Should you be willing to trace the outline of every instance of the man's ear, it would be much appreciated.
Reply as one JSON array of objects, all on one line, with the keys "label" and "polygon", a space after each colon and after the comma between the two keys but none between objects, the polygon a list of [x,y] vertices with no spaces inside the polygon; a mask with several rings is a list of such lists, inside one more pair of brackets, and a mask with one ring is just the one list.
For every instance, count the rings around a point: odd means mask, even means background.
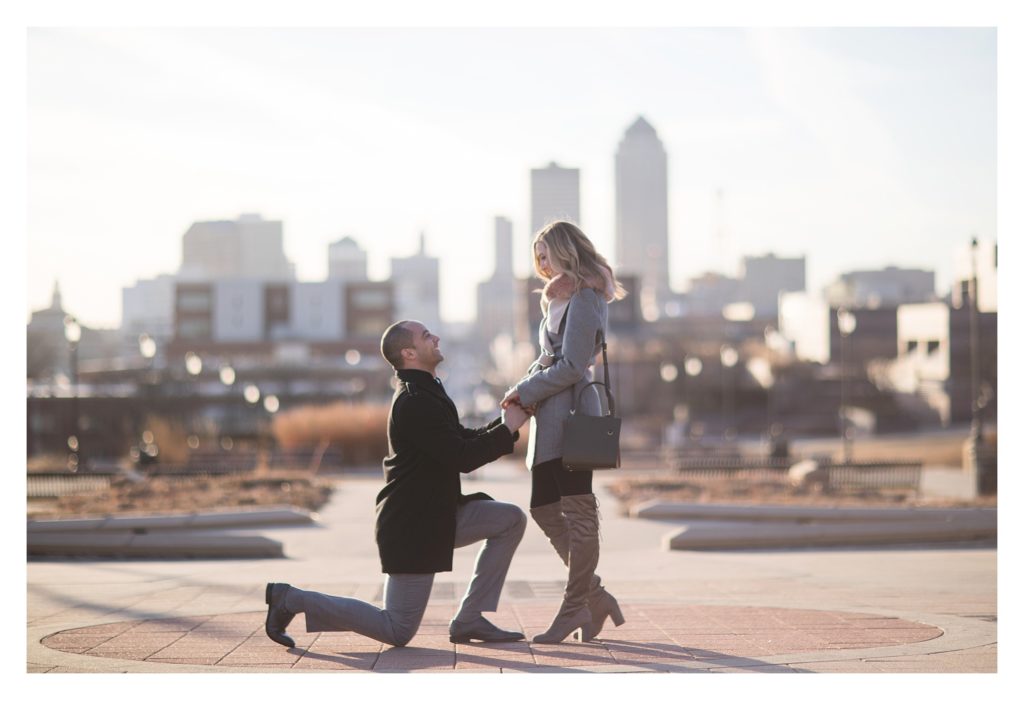
[{"label": "man's ear", "polygon": [[411,361],[417,359],[417,355],[416,348],[411,347],[401,349],[401,353],[404,359]]}]

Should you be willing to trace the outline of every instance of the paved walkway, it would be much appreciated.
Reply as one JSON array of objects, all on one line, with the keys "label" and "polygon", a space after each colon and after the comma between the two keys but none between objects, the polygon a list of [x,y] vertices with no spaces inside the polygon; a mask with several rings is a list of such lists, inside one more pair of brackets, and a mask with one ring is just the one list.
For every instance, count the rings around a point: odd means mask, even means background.
[{"label": "paved walkway", "polygon": [[[446,627],[471,572],[476,546],[456,551],[454,572],[438,575],[421,631],[407,648],[392,648],[347,632],[305,634],[301,615],[289,629],[299,645],[291,651],[273,643],[262,634],[264,583],[273,580],[380,603],[381,577],[372,535],[373,498],[379,486],[378,479],[343,479],[316,527],[262,529],[259,533],[283,541],[288,559],[249,561],[35,561],[28,564],[28,672],[277,672],[281,671],[478,672],[996,672],[996,551],[988,546],[910,547],[894,550],[835,549],[720,553],[668,551],[663,540],[679,523],[624,518],[611,495],[603,495],[603,542],[600,572],[622,605],[627,621],[621,628],[610,627],[594,643],[449,644]],[[511,568],[499,611],[489,617],[496,623],[532,635],[544,629],[557,608],[565,570],[532,522]],[[463,482],[466,493],[479,489],[527,508],[528,479],[515,464],[492,464],[480,478]]]}]

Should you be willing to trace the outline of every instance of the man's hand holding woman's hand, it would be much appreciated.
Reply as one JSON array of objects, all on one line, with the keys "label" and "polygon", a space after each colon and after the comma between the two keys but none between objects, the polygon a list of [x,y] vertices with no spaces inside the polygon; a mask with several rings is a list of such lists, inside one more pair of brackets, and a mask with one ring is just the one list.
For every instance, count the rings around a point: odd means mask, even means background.
[{"label": "man's hand holding woman's hand", "polygon": [[530,418],[530,415],[522,408],[517,404],[513,403],[503,409],[502,417],[502,421],[509,429],[513,433],[520,429]]}]

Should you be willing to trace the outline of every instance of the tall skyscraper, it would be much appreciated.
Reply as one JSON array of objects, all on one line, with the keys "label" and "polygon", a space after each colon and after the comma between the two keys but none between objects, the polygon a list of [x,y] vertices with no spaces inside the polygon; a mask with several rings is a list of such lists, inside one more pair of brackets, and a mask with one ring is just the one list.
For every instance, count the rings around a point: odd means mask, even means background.
[{"label": "tall skyscraper", "polygon": [[478,340],[489,345],[499,334],[507,334],[510,339],[515,339],[516,294],[516,283],[512,267],[512,223],[506,217],[496,216],[495,221],[495,248],[494,271],[489,280],[479,283],[477,287],[477,326]]},{"label": "tall skyscraper", "polygon": [[554,161],[544,168],[531,169],[531,238],[542,227],[552,220],[567,220],[579,225],[580,221],[580,202],[579,169],[559,167]]},{"label": "tall skyscraper", "polygon": [[639,117],[626,131],[619,145],[615,158],[616,192],[616,269],[624,274],[639,276],[641,291],[641,308],[646,318],[660,313],[660,307],[671,295],[669,284],[667,155],[655,130],[643,117]]},{"label": "tall skyscraper", "polygon": [[421,233],[420,238],[419,252],[411,257],[391,258],[391,279],[394,285],[394,303],[396,320],[417,320],[433,330],[441,327],[439,287],[439,260],[435,257],[428,256],[425,251],[425,235]]},{"label": "tall skyscraper", "polygon": [[513,272],[513,241],[512,222],[503,216],[495,216],[495,246],[494,277],[512,276]]},{"label": "tall skyscraper", "polygon": [[328,245],[328,279],[350,282],[361,282],[367,280],[367,254],[352,237],[347,236]]},{"label": "tall skyscraper", "polygon": [[183,237],[182,263],[179,275],[184,278],[239,277],[289,280],[294,278],[294,266],[287,259],[283,250],[283,230],[281,221],[264,221],[259,214],[243,214],[236,220],[225,220],[198,222],[192,224]]}]

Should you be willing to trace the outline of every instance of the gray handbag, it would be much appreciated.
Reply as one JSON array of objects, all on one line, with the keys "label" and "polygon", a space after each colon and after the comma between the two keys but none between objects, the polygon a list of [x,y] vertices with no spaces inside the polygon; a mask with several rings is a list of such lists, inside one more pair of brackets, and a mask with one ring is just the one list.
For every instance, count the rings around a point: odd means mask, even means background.
[{"label": "gray handbag", "polygon": [[[580,390],[573,409],[565,422],[562,463],[566,469],[573,471],[620,468],[619,440],[621,427],[621,419],[615,416],[614,398],[611,391],[606,344],[603,331],[599,331],[597,335],[601,342],[604,377],[604,382],[598,381],[590,383]],[[598,416],[585,415],[579,412],[582,396],[589,387],[603,386],[608,402],[609,414]]]}]

